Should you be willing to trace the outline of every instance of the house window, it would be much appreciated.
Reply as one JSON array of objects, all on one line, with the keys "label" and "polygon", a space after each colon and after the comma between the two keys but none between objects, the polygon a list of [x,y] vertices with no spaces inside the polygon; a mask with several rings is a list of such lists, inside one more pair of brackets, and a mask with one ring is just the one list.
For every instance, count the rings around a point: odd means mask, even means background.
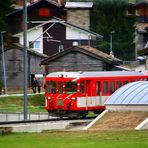
[{"label": "house window", "polygon": [[29,41],[29,48],[33,48],[33,42],[31,41]]},{"label": "house window", "polygon": [[35,49],[39,49],[40,47],[40,41],[35,41],[34,43],[34,47]]},{"label": "house window", "polygon": [[40,49],[40,41],[33,41],[35,42],[29,41],[29,48],[38,49]]},{"label": "house window", "polygon": [[45,16],[43,17],[50,16],[50,9],[48,8],[40,8],[39,11],[39,16]]},{"label": "house window", "polygon": [[73,46],[78,46],[79,45],[77,41],[73,41]]},{"label": "house window", "polygon": [[59,45],[59,52],[65,51],[64,50],[64,49],[63,45]]}]

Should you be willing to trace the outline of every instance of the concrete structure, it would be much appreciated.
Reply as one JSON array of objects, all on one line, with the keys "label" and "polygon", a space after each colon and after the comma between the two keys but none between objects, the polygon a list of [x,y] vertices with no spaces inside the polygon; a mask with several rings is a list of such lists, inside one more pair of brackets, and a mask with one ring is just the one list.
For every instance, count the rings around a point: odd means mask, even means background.
[{"label": "concrete structure", "polygon": [[148,119],[147,117],[144,121],[135,128],[137,130],[148,129]]},{"label": "concrete structure", "polygon": [[148,81],[138,81],[130,83],[129,83],[120,88],[112,95],[111,95],[105,103],[106,107],[108,110],[112,110],[117,111],[117,110],[122,111],[120,110],[131,111],[148,111]]}]

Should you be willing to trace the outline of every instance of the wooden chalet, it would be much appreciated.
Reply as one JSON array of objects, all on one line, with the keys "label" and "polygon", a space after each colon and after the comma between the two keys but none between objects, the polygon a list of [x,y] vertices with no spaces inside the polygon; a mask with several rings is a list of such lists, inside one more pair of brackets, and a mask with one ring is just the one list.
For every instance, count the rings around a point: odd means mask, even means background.
[{"label": "wooden chalet", "polygon": [[[23,88],[24,86],[24,54],[23,47],[19,45],[14,45],[13,47],[9,48],[5,47],[5,53],[4,51],[5,57],[5,61],[6,77],[7,85],[10,89],[10,87],[17,88]],[[35,75],[36,74],[42,74],[42,76],[45,72],[44,73],[44,68],[40,67],[40,61],[48,57],[48,56],[34,51],[30,49],[28,49],[28,81],[29,87],[31,84],[31,80]],[[2,63],[0,65],[0,82],[4,83],[3,82],[4,78],[3,77],[3,70]],[[0,62],[2,62],[2,53],[0,51]]]},{"label": "wooden chalet", "polygon": [[[49,20],[42,24],[32,28],[27,31],[28,37],[28,43],[27,43],[29,47],[38,52],[46,54],[50,56],[56,53],[59,53],[64,50],[75,45],[84,45],[95,46],[96,42],[96,40],[104,38],[102,36],[96,33],[91,31],[72,24],[68,22],[58,18],[53,17],[55,18]],[[19,39],[19,43],[22,44],[23,44],[23,32],[21,32],[19,33],[14,35],[14,37],[18,37]],[[31,47],[30,45],[31,43]]]},{"label": "wooden chalet", "polygon": [[74,46],[72,47],[67,49],[62,52],[55,54],[41,61],[41,65],[44,65],[45,67],[46,74],[51,73],[49,72],[64,71],[110,71],[116,68],[114,67],[122,63],[122,61],[118,59],[100,51],[94,48],[87,46]]},{"label": "wooden chalet", "polygon": [[[39,0],[27,6],[27,11],[28,25],[28,29],[29,29],[42,23],[45,21],[47,21],[53,17],[53,16],[58,17],[64,19],[66,14],[64,9],[63,8],[58,2],[51,0]],[[8,27],[10,28],[10,33],[15,34],[23,31],[23,8],[20,8],[8,14],[7,15],[8,24],[12,24]]]}]

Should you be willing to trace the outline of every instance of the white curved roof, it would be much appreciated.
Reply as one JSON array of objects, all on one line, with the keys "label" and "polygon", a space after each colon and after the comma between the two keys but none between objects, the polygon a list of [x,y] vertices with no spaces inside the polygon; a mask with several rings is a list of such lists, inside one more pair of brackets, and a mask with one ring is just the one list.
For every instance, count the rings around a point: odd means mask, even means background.
[{"label": "white curved roof", "polygon": [[109,97],[105,103],[107,105],[148,105],[148,81],[135,81],[137,82],[133,82],[123,86],[120,88]]}]

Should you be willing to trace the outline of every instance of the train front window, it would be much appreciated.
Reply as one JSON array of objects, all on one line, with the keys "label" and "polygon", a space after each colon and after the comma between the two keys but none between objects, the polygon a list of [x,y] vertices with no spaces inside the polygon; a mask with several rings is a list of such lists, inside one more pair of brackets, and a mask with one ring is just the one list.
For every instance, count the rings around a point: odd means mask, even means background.
[{"label": "train front window", "polygon": [[56,82],[54,81],[48,81],[47,84],[47,92],[53,94],[57,93],[56,92]]},{"label": "train front window", "polygon": [[77,92],[77,82],[76,82],[68,81],[70,82],[65,82],[65,90],[66,94],[76,94]]},{"label": "train front window", "polygon": [[63,82],[60,82],[59,80],[58,85],[58,90],[59,94],[62,94],[63,92]]}]

